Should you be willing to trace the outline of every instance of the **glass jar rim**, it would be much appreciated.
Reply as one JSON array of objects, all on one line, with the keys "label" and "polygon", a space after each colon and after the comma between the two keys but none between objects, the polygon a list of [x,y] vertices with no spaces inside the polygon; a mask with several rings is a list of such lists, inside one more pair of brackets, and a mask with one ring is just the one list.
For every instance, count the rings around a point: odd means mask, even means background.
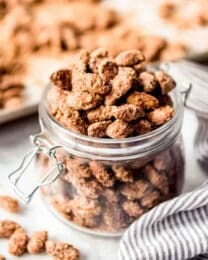
[{"label": "glass jar rim", "polygon": [[[138,151],[145,147],[140,145],[145,143],[151,139],[152,143],[148,145],[150,151],[155,150],[154,143],[157,143],[157,148],[165,149],[162,146],[168,146],[176,137],[179,133],[181,128],[183,115],[183,104],[181,95],[177,87],[170,93],[174,105],[175,111],[174,115],[171,120],[154,130],[148,133],[142,135],[120,139],[100,138],[92,137],[78,133],[66,128],[57,122],[50,114],[47,108],[47,91],[51,88],[51,84],[48,84],[44,91],[39,108],[39,119],[41,127],[45,133],[46,130],[50,136],[51,133],[53,138],[60,143],[60,145],[66,148],[66,150],[71,150],[71,149],[86,153],[91,152],[86,149],[82,151],[83,145],[90,148],[94,147],[94,152],[90,151],[95,155],[98,152],[104,156],[105,150],[114,149],[116,148],[118,152],[125,148],[132,150],[132,152],[137,150]],[[158,145],[158,141],[164,141],[164,137],[168,136],[169,142],[162,142]],[[112,151],[112,154],[114,155],[117,153]],[[134,147],[137,146],[137,149],[131,149]],[[111,152],[107,152],[108,156]],[[78,143],[83,144],[78,146]],[[73,144],[72,140],[75,142]]]}]

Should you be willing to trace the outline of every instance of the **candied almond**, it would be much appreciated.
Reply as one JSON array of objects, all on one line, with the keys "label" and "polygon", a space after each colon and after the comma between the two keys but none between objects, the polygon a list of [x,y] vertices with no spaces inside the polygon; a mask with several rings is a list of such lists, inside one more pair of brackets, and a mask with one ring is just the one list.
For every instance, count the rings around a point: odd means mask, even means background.
[{"label": "candied almond", "polygon": [[142,86],[144,91],[146,92],[150,92],[154,90],[155,89],[157,85],[157,81],[155,75],[153,73],[144,71],[140,73],[138,78],[139,82]]},{"label": "candied almond", "polygon": [[164,95],[168,93],[175,88],[176,84],[176,83],[169,75],[162,71],[158,71],[157,73],[156,71],[156,78],[159,83],[161,90],[162,94]]},{"label": "candied almond", "polygon": [[133,130],[129,125],[128,123],[122,120],[118,119],[116,120],[108,126],[106,132],[107,136],[111,137],[112,138],[119,139],[128,137],[132,134]]},{"label": "candied almond", "polygon": [[107,189],[103,189],[102,196],[108,201],[112,203],[114,203],[118,202],[119,198],[118,191],[117,193],[114,189],[106,188]]},{"label": "candied almond", "polygon": [[168,167],[169,164],[171,167],[172,168],[174,164],[174,161],[172,159],[172,155],[171,151],[172,150],[168,151],[164,154],[164,153],[161,155],[156,156],[153,162],[153,166],[158,172],[162,172],[166,171],[166,170]]},{"label": "candied almond", "polygon": [[149,195],[143,197],[141,200],[141,205],[144,207],[148,208],[148,209],[153,207],[158,204],[161,199],[161,196],[158,191],[152,191],[152,192],[148,194]]},{"label": "candied almond", "polygon": [[117,55],[117,57],[115,59],[116,63],[120,66],[133,66],[144,61],[145,59],[145,58],[142,52],[138,50],[126,50],[128,51],[124,51]]},{"label": "candied almond", "polygon": [[103,62],[102,60],[98,66],[98,72],[99,74],[106,82],[112,80],[118,73],[118,65],[113,61],[109,59],[104,59]]},{"label": "candied almond", "polygon": [[72,86],[71,79],[72,81],[72,74],[71,70],[65,69],[61,69],[63,70],[59,70],[53,73],[50,77],[51,82],[56,86],[66,90],[71,90]]},{"label": "candied almond", "polygon": [[89,60],[90,54],[88,51],[83,49],[82,51],[81,49],[77,56],[78,60],[83,62],[84,64],[88,64]]},{"label": "candied almond", "polygon": [[111,119],[113,117],[114,111],[117,108],[114,106],[104,106],[102,105],[95,109],[89,110],[87,113],[87,117],[89,121],[90,122],[92,123],[101,121],[105,121]]},{"label": "candied almond", "polygon": [[28,237],[25,231],[21,228],[19,228],[14,232],[10,238],[8,246],[8,250],[10,254],[17,256],[21,256],[22,255],[26,252],[27,248]]},{"label": "candied almond", "polygon": [[127,122],[132,121],[144,116],[144,111],[142,107],[141,106],[137,106],[133,104],[126,104],[119,106],[115,109],[114,114],[115,118],[118,119],[122,120],[127,121]]},{"label": "candied almond", "polygon": [[135,91],[129,95],[127,99],[127,103],[142,107],[143,109],[148,110],[157,108],[159,106],[159,102],[155,96],[148,94],[144,92],[141,92]]},{"label": "candied almond", "polygon": [[75,197],[72,199],[64,198],[64,199],[57,196],[55,198],[55,203],[53,202],[54,205],[59,212],[64,215],[67,219],[72,220],[76,223],[83,226],[94,228],[98,225],[98,222],[101,211],[101,209],[100,205],[98,201],[93,199],[89,199],[84,196],[79,196]]},{"label": "candied almond", "polygon": [[136,79],[136,73],[134,69],[130,67],[119,67],[119,76]]},{"label": "candied almond", "polygon": [[102,96],[101,96],[97,94],[92,94],[88,92],[69,92],[67,98],[67,104],[70,108],[71,107],[76,110],[86,110],[91,109],[99,105],[102,101]]},{"label": "candied almond", "polygon": [[152,131],[152,125],[149,121],[145,119],[142,119],[138,121],[134,124],[134,131],[138,134],[140,135],[145,134],[151,131]]},{"label": "candied almond", "polygon": [[78,159],[66,158],[65,161],[66,168],[70,171],[76,172],[77,177],[82,178],[90,178],[92,175],[92,173],[89,167],[88,163],[84,163],[83,161]]},{"label": "candied almond", "polygon": [[98,197],[102,191],[102,185],[96,180],[92,178],[93,179],[88,179],[78,176],[77,177],[77,173],[73,168],[68,168],[68,172],[63,176],[64,180],[68,182],[74,186],[75,188],[76,186],[77,193],[83,195],[84,197],[88,197],[94,199],[98,198]]},{"label": "candied almond", "polygon": [[48,238],[48,236],[47,231],[35,231],[31,236],[27,245],[27,249],[30,255],[31,254],[35,254],[40,253],[44,251],[45,251],[45,244]]},{"label": "candied almond", "polygon": [[80,72],[74,71],[76,72],[72,73],[72,87],[74,92],[84,92],[84,91],[88,92],[92,94],[99,94],[103,95],[108,93],[111,89],[110,85],[105,85],[102,79],[99,75],[91,73]]},{"label": "candied almond", "polygon": [[66,243],[59,242],[53,241],[47,241],[46,244],[46,250],[47,254],[48,254],[53,257],[57,260],[79,260],[80,258],[80,254],[78,250],[79,249],[77,249],[71,245]]},{"label": "candied almond", "polygon": [[174,111],[172,107],[168,105],[166,106],[165,106],[157,108],[154,110],[150,112],[149,111],[148,118],[149,120],[156,125],[161,125],[167,122],[173,117]]},{"label": "candied almond", "polygon": [[89,65],[90,69],[94,72],[97,72],[98,66],[100,62],[104,59],[108,57],[108,51],[104,48],[99,48],[91,52],[89,60]]},{"label": "candied almond", "polygon": [[0,222],[0,238],[10,238],[13,233],[18,229],[20,228],[20,225],[17,223],[13,221],[9,220],[3,220],[1,221]]},{"label": "candied almond", "polygon": [[66,115],[61,115],[59,119],[57,116],[56,114],[56,116],[57,120],[61,122],[63,125],[64,126],[68,127],[68,128],[73,130],[74,131],[82,134],[86,134],[87,125],[86,124],[80,115],[79,111],[68,110],[68,113],[64,114]]},{"label": "candied almond", "polygon": [[131,201],[129,200],[125,200],[122,205],[122,207],[124,210],[129,216],[138,218],[139,217],[145,212],[143,208],[138,204],[138,202]]},{"label": "candied almond", "polygon": [[103,214],[103,218],[105,229],[105,230],[107,229],[111,231],[116,230],[120,230],[123,228],[127,227],[129,223],[129,218],[128,216],[118,204],[119,203],[114,203],[106,202],[106,206],[104,209]]},{"label": "candied almond", "polygon": [[89,125],[88,130],[88,135],[94,137],[99,137],[97,138],[105,137],[106,135],[106,130],[108,126],[113,122],[109,120],[107,121],[103,121],[92,123],[93,124]]},{"label": "candied almond", "polygon": [[67,95],[68,95],[68,91],[64,90],[61,89],[56,87],[52,87],[49,91],[48,95],[47,97],[50,104],[50,112],[54,115],[56,114],[57,110],[59,110],[63,113],[68,112],[68,108],[69,109],[66,103]]},{"label": "candied almond", "polygon": [[69,65],[70,69],[72,69],[74,71],[80,72],[84,73],[82,72],[87,72],[88,68],[88,65],[90,53],[86,50],[84,49],[80,51],[80,52],[73,56],[74,60],[73,58],[72,61]]},{"label": "candied almond", "polygon": [[105,97],[105,105],[111,105],[115,104],[116,101],[123,96],[131,89],[133,82],[133,80],[136,75],[135,71],[131,68],[119,68],[119,72],[117,76],[112,80],[111,85],[112,83],[112,88],[111,92],[107,95]]},{"label": "candied almond", "polygon": [[143,180],[138,180],[131,183],[126,183],[122,185],[121,190],[121,194],[125,196],[126,197],[131,200],[138,199],[142,198],[144,196],[148,193],[149,185],[149,183],[147,181]]},{"label": "candied almond", "polygon": [[149,164],[145,166],[143,171],[151,183],[155,187],[163,193],[166,194],[168,194],[169,190],[169,185],[168,180],[166,176],[161,174],[156,170]]},{"label": "candied almond", "polygon": [[98,200],[88,199],[85,197],[81,197],[79,196],[69,202],[71,205],[72,210],[73,208],[74,219],[73,219],[77,224],[88,227],[94,228],[98,225],[100,216],[102,209],[100,204]]},{"label": "candied almond", "polygon": [[20,206],[18,200],[10,196],[2,195],[0,197],[0,208],[1,208],[7,211],[14,213],[18,213],[20,210]]},{"label": "candied almond", "polygon": [[132,172],[121,166],[113,164],[112,169],[114,172],[117,179],[122,181],[125,182],[133,182],[133,179]]},{"label": "candied almond", "polygon": [[114,185],[115,181],[115,179],[111,171],[104,165],[98,162],[94,161],[90,161],[90,163],[89,164],[93,174],[98,181],[105,187],[112,187]]},{"label": "candied almond", "polygon": [[0,260],[6,260],[6,258],[2,255],[0,255]]}]

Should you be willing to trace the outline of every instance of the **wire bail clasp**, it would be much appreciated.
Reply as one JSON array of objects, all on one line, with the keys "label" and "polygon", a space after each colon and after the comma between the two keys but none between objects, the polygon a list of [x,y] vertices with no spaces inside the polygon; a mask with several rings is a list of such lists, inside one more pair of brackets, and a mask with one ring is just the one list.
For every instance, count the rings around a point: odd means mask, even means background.
[{"label": "wire bail clasp", "polygon": [[[24,202],[29,203],[35,193],[41,186],[45,185],[50,184],[55,181],[58,177],[64,170],[64,164],[63,162],[58,160],[56,153],[57,149],[63,148],[60,146],[53,146],[44,138],[44,134],[42,133],[41,133],[30,137],[33,145],[34,145],[34,148],[25,155],[19,167],[14,171],[8,175],[9,182],[14,190],[17,194]],[[43,176],[39,182],[34,185],[30,192],[26,193],[19,187],[19,183],[22,178],[31,164],[36,158],[38,154],[40,154],[42,153],[47,156],[47,158],[53,162],[54,166]]]}]

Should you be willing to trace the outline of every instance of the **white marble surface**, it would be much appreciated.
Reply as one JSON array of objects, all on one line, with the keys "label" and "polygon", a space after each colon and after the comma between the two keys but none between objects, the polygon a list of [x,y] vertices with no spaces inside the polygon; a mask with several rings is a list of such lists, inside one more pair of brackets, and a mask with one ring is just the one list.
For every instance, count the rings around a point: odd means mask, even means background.
[{"label": "white marble surface", "polygon": [[[51,239],[63,240],[71,243],[78,247],[81,251],[83,260],[114,260],[118,258],[116,257],[119,243],[119,239],[102,238],[84,234],[67,227],[56,219],[45,207],[41,200],[40,196],[37,194],[32,202],[27,206],[23,205],[23,212],[19,215],[14,215],[0,211],[0,219],[8,218],[20,222],[30,233],[34,230],[48,229]],[[27,118],[6,125],[0,126],[0,193],[12,193],[7,181],[7,177],[8,173],[16,168],[23,155],[30,147],[28,136],[31,134],[37,133],[39,129],[36,115],[35,117]],[[206,176],[200,169],[194,157],[193,144],[193,140],[197,125],[197,122],[194,114],[189,111],[185,111],[185,115],[183,129],[183,134],[185,142],[186,162],[186,174],[184,191],[190,191],[200,184],[205,180]],[[7,253],[7,241],[2,240],[0,243],[0,253],[6,256],[10,260],[16,259],[15,257],[11,256]],[[44,255],[38,256],[30,256],[26,255],[20,259],[29,259],[33,260],[37,259],[50,259],[49,257]]]}]

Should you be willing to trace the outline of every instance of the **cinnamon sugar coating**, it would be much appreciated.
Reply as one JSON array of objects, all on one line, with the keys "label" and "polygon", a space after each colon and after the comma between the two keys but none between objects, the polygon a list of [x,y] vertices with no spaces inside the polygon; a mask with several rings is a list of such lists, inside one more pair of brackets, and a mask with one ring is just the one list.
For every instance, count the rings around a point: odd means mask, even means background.
[{"label": "cinnamon sugar coating", "polygon": [[139,74],[139,82],[143,88],[145,92],[152,92],[157,86],[157,81],[155,75],[152,73],[144,71]]},{"label": "cinnamon sugar coating", "polygon": [[141,51],[135,50],[131,50],[127,51],[124,51],[119,54],[115,59],[116,63],[120,66],[129,66],[131,67],[140,63],[144,61],[145,59],[144,55]]},{"label": "cinnamon sugar coating", "polygon": [[123,120],[118,119],[116,120],[108,126],[106,132],[107,136],[116,139],[120,139],[130,137],[133,131],[133,130],[129,124]]},{"label": "cinnamon sugar coating", "polygon": [[105,59],[99,63],[98,70],[99,75],[106,81],[104,82],[107,82],[115,78],[115,77],[118,73],[118,71],[119,67],[118,67],[117,63],[109,59]]},{"label": "cinnamon sugar coating", "polygon": [[69,260],[78,260],[80,259],[80,255],[79,250],[74,247],[71,245],[66,243],[53,241],[47,241],[46,244],[46,250],[47,254],[48,254],[54,258],[52,259],[59,260],[64,260],[62,259]]},{"label": "cinnamon sugar coating", "polygon": [[149,120],[156,125],[162,125],[167,122],[173,117],[174,111],[172,107],[168,105],[164,106],[158,108],[153,111],[149,112],[148,117]]},{"label": "cinnamon sugar coating", "polygon": [[18,200],[10,196],[5,195],[1,195],[0,198],[0,208],[1,208],[12,213],[18,213],[20,210],[20,206]]},{"label": "cinnamon sugar coating", "polygon": [[131,201],[126,200],[122,205],[123,210],[129,215],[129,216],[138,218],[139,217],[143,214],[144,214],[144,209],[141,207],[140,206],[137,202]]},{"label": "cinnamon sugar coating", "polygon": [[106,131],[108,126],[113,122],[109,120],[108,121],[104,121],[96,122],[92,124],[88,127],[88,135],[94,137],[103,138],[101,137],[106,137],[107,135]]},{"label": "cinnamon sugar coating", "polygon": [[124,184],[122,188],[121,186],[121,191],[122,195],[123,195],[128,199],[132,200],[134,199],[138,199],[144,196],[148,192],[149,184],[147,181],[143,180],[139,180],[132,183],[129,183],[125,185]]},{"label": "cinnamon sugar coating", "polygon": [[114,106],[104,106],[102,105],[97,108],[92,110],[89,110],[87,113],[87,117],[90,123],[92,123],[97,122],[110,120],[114,115],[114,110],[118,109]]},{"label": "cinnamon sugar coating", "polygon": [[10,238],[15,231],[20,228],[20,225],[17,223],[13,221],[9,220],[1,220],[0,223],[0,238]]},{"label": "cinnamon sugar coating", "polygon": [[25,231],[21,228],[15,231],[10,238],[8,248],[9,253],[16,256],[20,256],[24,254],[26,252],[27,248],[28,237]]},{"label": "cinnamon sugar coating", "polygon": [[115,110],[114,115],[116,119],[127,121],[127,122],[137,120],[139,118],[143,117],[145,114],[143,108],[140,106],[139,106],[132,104],[123,104],[125,105],[118,106]]},{"label": "cinnamon sugar coating", "polygon": [[133,182],[133,176],[131,171],[126,169],[126,168],[123,167],[118,165],[113,165],[112,168],[117,179],[122,181],[123,182]]},{"label": "cinnamon sugar coating", "polygon": [[107,95],[105,96],[105,100],[104,104],[107,105],[114,105],[118,99],[119,99],[127,93],[132,87],[133,81],[136,76],[136,72],[131,68],[123,67],[125,68],[120,67],[119,70],[118,75],[112,80],[111,85],[112,83],[112,88],[111,92]]},{"label": "cinnamon sugar coating", "polygon": [[157,71],[159,72],[156,72],[156,78],[159,83],[161,89],[162,95],[164,95],[168,93],[175,88],[176,84],[174,80],[167,74],[161,71]]},{"label": "cinnamon sugar coating", "polygon": [[112,187],[114,185],[115,179],[115,178],[112,173],[110,169],[106,168],[105,166],[100,163],[95,161],[91,161],[89,164],[92,171],[92,173],[98,181],[99,182],[105,187]]},{"label": "cinnamon sugar coating", "polygon": [[45,244],[48,238],[48,236],[47,231],[35,231],[30,237],[29,241],[27,245],[27,249],[30,255],[31,254],[37,254],[45,251]]},{"label": "cinnamon sugar coating", "polygon": [[[162,71],[155,72],[149,71],[143,66],[144,57],[141,51],[134,50],[130,50],[122,52],[115,58],[109,55],[109,51],[103,48],[90,52],[83,50],[74,58],[74,63],[67,69],[63,69],[52,74],[50,79],[53,84],[48,96],[51,113],[56,120],[62,125],[76,132],[87,135],[102,138],[114,138],[119,139],[146,133],[164,124],[172,118],[174,114],[171,102],[169,102],[168,93],[175,88],[175,82],[170,76]],[[142,70],[134,69],[137,65],[142,65]]]},{"label": "cinnamon sugar coating", "polygon": [[68,90],[70,90],[72,86],[71,79],[72,81],[72,77],[71,72],[72,71],[64,69],[66,70],[60,70],[56,72],[53,73],[50,78],[51,81],[55,86]]},{"label": "cinnamon sugar coating", "polygon": [[151,110],[156,109],[159,105],[159,103],[156,97],[153,96],[144,92],[140,92],[136,91],[134,92],[128,96],[127,101],[129,104],[133,104],[134,105],[139,106],[146,110]]}]

